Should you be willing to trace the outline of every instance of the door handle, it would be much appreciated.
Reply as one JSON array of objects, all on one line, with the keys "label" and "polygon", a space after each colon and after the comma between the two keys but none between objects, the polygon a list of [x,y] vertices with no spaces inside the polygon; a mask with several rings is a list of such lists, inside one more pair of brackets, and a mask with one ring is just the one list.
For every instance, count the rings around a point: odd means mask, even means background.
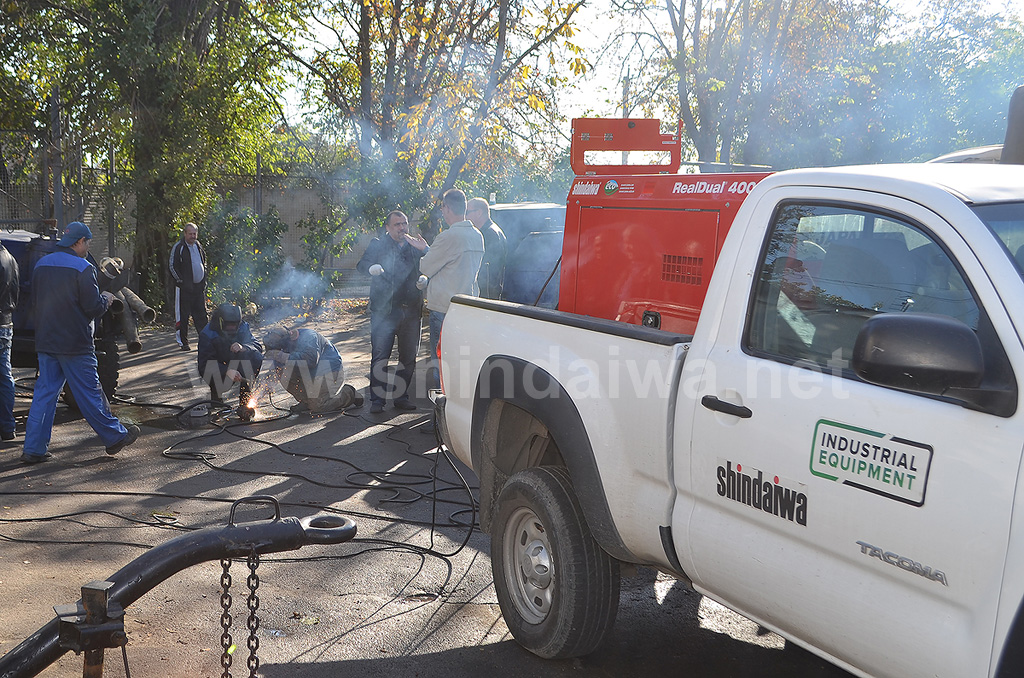
[{"label": "door handle", "polygon": [[705,395],[701,400],[701,404],[708,409],[744,419],[752,417],[752,411],[747,407],[726,402],[713,395]]}]

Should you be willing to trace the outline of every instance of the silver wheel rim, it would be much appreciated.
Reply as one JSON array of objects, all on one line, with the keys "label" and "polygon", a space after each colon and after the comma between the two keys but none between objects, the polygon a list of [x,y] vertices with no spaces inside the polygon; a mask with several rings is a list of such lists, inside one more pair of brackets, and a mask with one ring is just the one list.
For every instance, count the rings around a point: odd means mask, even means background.
[{"label": "silver wheel rim", "polygon": [[551,609],[554,588],[553,561],[548,531],[534,512],[527,508],[519,508],[511,516],[504,531],[503,569],[512,601],[521,617],[530,624],[538,624],[544,621]]}]

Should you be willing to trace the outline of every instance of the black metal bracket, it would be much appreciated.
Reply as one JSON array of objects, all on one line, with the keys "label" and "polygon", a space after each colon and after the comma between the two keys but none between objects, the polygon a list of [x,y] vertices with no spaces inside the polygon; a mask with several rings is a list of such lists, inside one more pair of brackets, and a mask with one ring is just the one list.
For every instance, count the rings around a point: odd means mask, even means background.
[{"label": "black metal bracket", "polygon": [[108,600],[108,593],[115,583],[108,581],[94,581],[82,586],[82,600],[76,603],[55,606],[54,610],[58,618],[58,634],[60,647],[77,653],[120,647],[127,644],[127,636],[124,626],[124,611],[120,604]]}]

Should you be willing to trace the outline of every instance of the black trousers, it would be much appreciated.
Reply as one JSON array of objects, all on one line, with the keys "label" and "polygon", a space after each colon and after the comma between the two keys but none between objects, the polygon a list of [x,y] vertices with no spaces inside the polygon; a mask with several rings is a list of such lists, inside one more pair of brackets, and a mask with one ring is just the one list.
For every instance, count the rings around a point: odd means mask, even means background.
[{"label": "black trousers", "polygon": [[188,291],[184,290],[180,287],[175,288],[174,310],[175,316],[175,338],[180,347],[189,347],[188,331],[189,319],[192,319],[197,335],[208,323],[208,318],[206,310],[206,303],[205,286]]}]

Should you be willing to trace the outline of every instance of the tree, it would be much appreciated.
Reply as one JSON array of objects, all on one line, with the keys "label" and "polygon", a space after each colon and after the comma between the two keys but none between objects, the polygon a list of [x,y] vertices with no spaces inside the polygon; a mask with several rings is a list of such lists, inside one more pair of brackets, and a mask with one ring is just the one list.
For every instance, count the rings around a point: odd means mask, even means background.
[{"label": "tree", "polygon": [[144,293],[153,300],[169,289],[166,259],[171,233],[185,221],[200,221],[214,202],[214,177],[227,171],[251,171],[257,151],[269,152],[268,136],[275,118],[277,92],[283,87],[280,68],[283,55],[265,33],[270,26],[277,37],[294,34],[299,0],[263,3],[240,0],[127,0],[118,4],[94,0],[66,0],[56,3],[28,0],[13,5],[3,18],[5,35],[14,30],[19,37],[15,51],[25,70],[36,76],[35,99],[44,101],[53,83],[60,86],[65,111],[88,152],[96,153],[113,142],[127,161],[136,199],[135,269],[142,274]]},{"label": "tree", "polygon": [[[652,105],[666,107],[679,118],[700,162],[731,164],[739,149],[747,148],[742,159],[748,163],[771,163],[756,150],[764,145],[759,136],[773,128],[772,112],[798,113],[803,107],[790,104],[834,76],[833,64],[842,64],[857,46],[855,27],[856,14],[844,0],[727,0],[713,3],[707,0],[615,0],[618,11],[630,21],[619,39],[628,38],[629,49],[641,56],[635,61],[647,67],[634,75],[641,86],[646,82],[645,96]],[[666,85],[672,85],[672,97],[665,97]]]},{"label": "tree", "polygon": [[564,62],[577,75],[588,67],[574,43],[572,21],[583,0],[562,4],[540,0],[466,0],[456,5],[418,0],[393,0],[380,3],[338,3],[325,5],[321,21],[332,41],[302,60],[309,74],[308,85],[323,115],[339,116],[345,125],[344,133],[359,150],[358,183],[348,215],[375,221],[397,203],[409,210],[430,205],[440,192],[472,177],[467,171],[485,150],[527,145],[550,131],[545,115],[553,106],[553,90],[566,79],[557,67]]}]

